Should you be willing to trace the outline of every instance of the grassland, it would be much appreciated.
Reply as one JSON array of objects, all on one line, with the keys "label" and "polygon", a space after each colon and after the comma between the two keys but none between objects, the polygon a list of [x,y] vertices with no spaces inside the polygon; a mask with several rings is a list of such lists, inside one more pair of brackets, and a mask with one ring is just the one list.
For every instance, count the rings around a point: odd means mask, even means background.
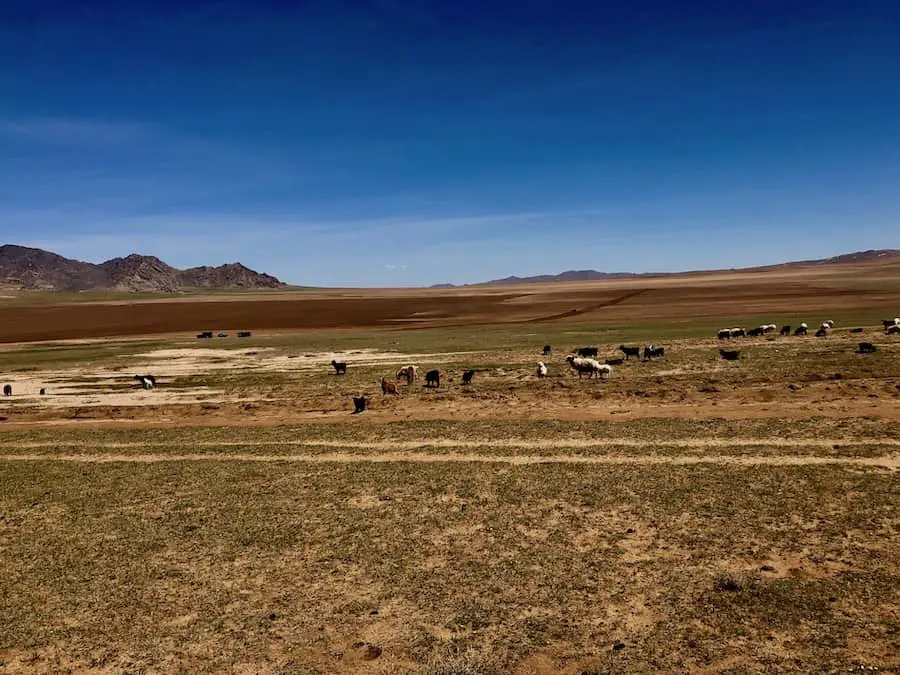
[{"label": "grassland", "polygon": [[[826,339],[766,337],[739,341],[740,362],[719,360],[714,330],[725,325],[800,321],[799,314],[732,314],[484,325],[256,332],[251,339],[197,340],[188,335],[9,345],[0,350],[0,371],[15,393],[0,404],[0,672],[529,673],[838,672],[900,669],[900,589],[897,503],[900,460],[900,341],[877,331],[887,307],[834,308],[838,328]],[[604,359],[621,343],[663,343],[664,359],[618,365],[609,383],[577,379],[565,367],[564,355],[578,345],[597,344]],[[444,372],[441,389],[402,385],[399,397],[382,396],[376,383],[408,361]],[[143,393],[130,377],[137,372],[157,373],[159,389]],[[352,416],[351,395],[368,394],[371,409]],[[330,358],[349,361],[347,376],[333,375]],[[860,339],[876,342],[876,354],[855,353]],[[471,387],[458,383],[464,367],[478,370]],[[551,366],[548,380],[534,378],[537,359]],[[545,342],[555,347],[549,359],[539,354]]]}]

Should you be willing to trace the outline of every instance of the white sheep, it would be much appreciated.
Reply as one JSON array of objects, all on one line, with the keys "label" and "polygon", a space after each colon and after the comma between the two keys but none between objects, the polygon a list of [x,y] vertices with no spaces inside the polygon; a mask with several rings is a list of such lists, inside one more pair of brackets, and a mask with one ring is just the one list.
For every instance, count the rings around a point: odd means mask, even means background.
[{"label": "white sheep", "polygon": [[537,378],[541,379],[545,378],[548,374],[548,369],[546,365],[542,362],[537,362]]},{"label": "white sheep", "polygon": [[579,357],[571,355],[566,358],[572,368],[578,372],[580,379],[583,373],[588,373],[590,378],[595,374],[605,380],[608,379],[612,371],[612,366],[605,364],[601,364],[596,360],[591,358]]},{"label": "white sheep", "polygon": [[827,327],[829,329],[833,328],[835,323],[833,320],[829,320],[822,323],[823,327]]},{"label": "white sheep", "polygon": [[769,332],[773,332],[777,330],[777,325],[775,324],[765,324],[760,327],[762,328],[764,332],[768,333]]}]

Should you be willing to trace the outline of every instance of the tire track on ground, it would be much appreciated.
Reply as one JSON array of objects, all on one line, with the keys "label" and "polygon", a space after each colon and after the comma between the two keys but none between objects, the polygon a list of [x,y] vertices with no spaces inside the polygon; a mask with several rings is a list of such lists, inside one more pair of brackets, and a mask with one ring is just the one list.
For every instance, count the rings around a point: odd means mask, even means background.
[{"label": "tire track on ground", "polygon": [[658,440],[654,439],[649,440],[628,438],[618,439],[557,438],[553,439],[441,439],[351,440],[305,439],[228,441],[192,441],[188,439],[177,439],[166,442],[157,441],[145,442],[95,442],[85,441],[65,442],[51,441],[43,442],[0,443],[0,448],[38,449],[43,448],[140,448],[171,447],[177,445],[189,445],[193,447],[275,447],[279,446],[342,448],[384,450],[432,448],[477,448],[482,447],[527,449],[628,447],[633,448],[690,448],[773,447],[777,448],[808,447],[833,449],[842,446],[850,447],[881,446],[900,447],[900,438],[883,438],[854,439],[714,438],[697,438]]},{"label": "tire track on ground", "polygon": [[580,456],[553,455],[549,456],[507,456],[452,453],[434,454],[394,453],[369,454],[333,453],[318,455],[282,455],[191,453],[166,455],[154,454],[100,454],[88,455],[66,454],[36,454],[0,455],[0,461],[19,462],[64,462],[94,464],[115,463],[155,463],[204,461],[266,463],[303,463],[316,464],[339,463],[476,463],[522,465],[557,464],[606,465],[689,465],[712,464],[742,466],[809,466],[826,465],[865,466],[896,470],[900,467],[900,455],[865,458],[802,456],[747,456],[725,455],[699,456],[693,455],[671,456],[626,456],[622,455]]}]

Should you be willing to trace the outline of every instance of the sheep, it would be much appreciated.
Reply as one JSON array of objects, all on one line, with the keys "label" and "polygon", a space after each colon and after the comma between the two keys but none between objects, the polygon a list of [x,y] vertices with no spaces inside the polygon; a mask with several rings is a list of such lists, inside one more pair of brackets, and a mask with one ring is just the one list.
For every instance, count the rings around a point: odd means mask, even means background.
[{"label": "sheep", "polygon": [[895,325],[888,327],[885,332],[886,335],[900,335],[900,325]]},{"label": "sheep", "polygon": [[780,331],[780,335],[783,336],[787,336],[791,334],[792,327],[788,324],[786,324],[781,327]]},{"label": "sheep", "polygon": [[198,340],[199,339],[204,339],[213,338],[213,332],[211,331],[205,331],[197,335]]},{"label": "sheep", "polygon": [[828,330],[832,327],[833,322],[830,322],[832,323],[826,321],[821,324],[819,330],[827,331]]},{"label": "sheep", "polygon": [[759,326],[760,327],[753,328],[745,332],[748,337],[749,336],[754,337],[763,335],[765,331],[763,327]]},{"label": "sheep", "polygon": [[386,381],[386,380],[383,376],[381,379],[381,387],[383,395],[391,394],[396,396],[398,393],[397,387],[395,383]]},{"label": "sheep", "polygon": [[625,362],[625,358],[612,358],[604,360],[606,365],[615,366],[621,365]]},{"label": "sheep", "polygon": [[368,399],[363,395],[357,397],[355,396],[353,397],[354,407],[354,412],[351,414],[357,414],[361,413],[366,410]]},{"label": "sheep", "polygon": [[476,371],[471,369],[463,372],[462,378],[462,384],[467,385],[471,384],[472,379]]},{"label": "sheep", "polygon": [[632,347],[630,346],[620,345],[618,349],[624,353],[626,360],[633,356],[640,358],[641,351],[639,346]]},{"label": "sheep", "polygon": [[251,337],[252,333],[249,331],[240,331],[236,334],[238,338],[242,338]]},{"label": "sheep", "polygon": [[823,325],[827,325],[828,328],[831,329],[834,327],[835,322],[832,320],[828,320],[824,322],[823,321]]},{"label": "sheep", "polygon": [[730,329],[722,329],[717,332],[717,337],[719,340],[726,339],[731,339],[731,333]]},{"label": "sheep", "polygon": [[144,390],[150,390],[154,388],[156,383],[156,378],[152,375],[135,375],[134,379],[140,382]]},{"label": "sheep", "polygon": [[540,380],[548,376],[548,369],[546,365],[542,362],[537,362],[537,376]]},{"label": "sheep", "polygon": [[543,348],[543,355],[547,356],[551,354],[552,349],[550,344],[546,344]]},{"label": "sheep", "polygon": [[731,328],[730,333],[732,338],[737,337],[742,337],[746,336],[746,331],[742,328]]},{"label": "sheep", "polygon": [[338,375],[346,374],[347,370],[347,362],[338,362],[332,359],[331,364],[335,371],[335,374]]},{"label": "sheep", "polygon": [[12,395],[12,386],[9,384],[5,384],[3,388],[3,395],[7,397],[8,397]]},{"label": "sheep", "polygon": [[407,383],[410,384],[417,379],[417,373],[419,366],[417,365],[410,364],[401,368],[397,371],[396,378],[397,380],[406,379]]},{"label": "sheep", "polygon": [[719,353],[724,360],[735,361],[739,360],[740,356],[740,350],[730,350],[719,349]]},{"label": "sheep", "polygon": [[219,338],[226,338],[228,337],[228,333],[222,332],[218,333],[218,335]]},{"label": "sheep", "polygon": [[580,379],[584,373],[589,373],[589,378],[595,375],[607,380],[612,371],[612,367],[605,364],[601,364],[594,359],[590,358],[585,358],[572,355],[566,357],[569,365],[578,372]]},{"label": "sheep", "polygon": [[804,336],[808,335],[808,327],[806,323],[801,323],[799,327],[795,329],[793,334],[796,336]]},{"label": "sheep", "polygon": [[868,342],[860,342],[858,346],[858,352],[862,354],[863,353],[873,353],[877,351],[876,347],[872,343]]},{"label": "sheep", "polygon": [[440,372],[437,370],[429,370],[425,375],[426,386],[431,387],[440,387]]},{"label": "sheep", "polygon": [[828,333],[826,325],[822,324],[824,325],[815,331],[815,337],[825,337],[829,334]]},{"label": "sheep", "polygon": [[765,333],[773,332],[778,329],[776,324],[762,324],[761,327]]},{"label": "sheep", "polygon": [[900,317],[896,317],[898,318],[882,320],[882,323],[885,330],[892,326],[900,325]]},{"label": "sheep", "polygon": [[598,354],[598,348],[594,347],[583,347],[577,349],[575,353],[580,357],[592,358],[596,358]]}]

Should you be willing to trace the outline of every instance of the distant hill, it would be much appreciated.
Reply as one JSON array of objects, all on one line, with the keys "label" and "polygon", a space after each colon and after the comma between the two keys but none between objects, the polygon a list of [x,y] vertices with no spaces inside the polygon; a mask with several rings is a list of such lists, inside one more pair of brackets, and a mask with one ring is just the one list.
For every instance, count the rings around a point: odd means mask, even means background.
[{"label": "distant hill", "polygon": [[[542,275],[522,277],[512,276],[464,286],[482,286],[545,283],[600,280],[655,277],[701,272],[714,272],[723,270],[699,270],[691,272],[673,273],[656,272],[652,273],[633,273],[623,272],[611,273],[594,270],[570,270],[554,275]],[[844,254],[828,258],[789,262],[763,266],[744,268],[729,271],[761,271],[791,267],[842,264],[852,264],[900,261],[900,249],[876,249]],[[445,283],[432,286],[432,288],[453,288],[458,286]]]},{"label": "distant hill", "polygon": [[198,267],[182,270],[172,267],[155,257],[132,254],[124,258],[115,258],[99,264],[94,264],[66,258],[44,250],[13,245],[2,245],[0,249],[0,285],[18,289],[57,291],[108,290],[132,292],[171,292],[191,288],[217,289],[238,288],[280,288],[286,285],[271,275],[256,272],[238,263],[229,264],[216,267]]}]

